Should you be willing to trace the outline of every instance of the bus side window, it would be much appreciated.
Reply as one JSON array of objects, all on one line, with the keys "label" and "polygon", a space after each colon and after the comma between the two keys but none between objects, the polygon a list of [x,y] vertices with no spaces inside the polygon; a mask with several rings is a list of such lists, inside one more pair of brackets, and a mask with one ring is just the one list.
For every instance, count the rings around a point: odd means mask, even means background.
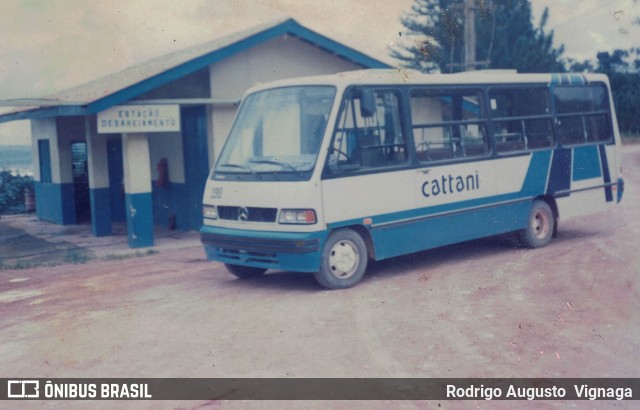
[{"label": "bus side window", "polygon": [[613,138],[609,109],[608,95],[604,86],[600,85],[589,85],[585,86],[560,86],[554,88],[554,98],[556,107],[558,128],[561,145],[575,145],[591,143],[609,142]]},{"label": "bus side window", "polygon": [[401,125],[400,100],[398,93],[393,90],[354,89],[347,93],[343,102],[329,155],[328,166],[331,173],[342,173],[401,164],[406,162],[406,147]]},{"label": "bus side window", "polygon": [[493,129],[495,146],[498,153],[508,153],[550,147],[553,142],[553,130],[547,87],[513,86],[492,88],[489,93],[491,104],[491,113],[493,120]]},{"label": "bus side window", "polygon": [[479,92],[473,90],[469,91],[450,91],[425,88],[412,90],[411,97],[411,110],[413,134],[418,162],[426,162],[488,155],[489,147],[486,129],[486,122],[482,116],[483,110]]}]

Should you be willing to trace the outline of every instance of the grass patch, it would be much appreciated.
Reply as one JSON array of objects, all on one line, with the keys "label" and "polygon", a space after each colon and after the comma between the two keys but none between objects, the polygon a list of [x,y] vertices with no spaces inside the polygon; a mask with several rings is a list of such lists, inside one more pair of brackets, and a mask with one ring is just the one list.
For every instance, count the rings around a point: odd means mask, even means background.
[{"label": "grass patch", "polygon": [[[68,250],[61,256],[48,261],[25,258],[17,260],[11,263],[0,257],[0,270],[8,270],[13,269],[18,270],[42,267],[51,267],[66,264],[85,264],[96,258],[82,250]],[[136,251],[135,253],[119,254],[109,254],[100,258],[100,260],[109,261],[115,261],[158,254],[159,251],[151,249],[144,251]]]},{"label": "grass patch", "polygon": [[6,268],[9,268],[19,270],[33,268],[37,266],[34,262],[29,260],[22,259],[17,261],[12,265],[14,266],[6,266]]},{"label": "grass patch", "polygon": [[134,253],[120,254],[111,254],[105,255],[102,259],[107,261],[111,261],[122,260],[131,258],[136,257],[141,257],[153,255],[159,253],[159,251],[151,249],[147,249],[149,250],[143,251],[138,250]]},{"label": "grass patch", "polygon": [[84,264],[90,261],[93,258],[86,253],[82,251],[78,251],[72,250],[74,251],[67,251],[64,256],[63,260],[65,263],[78,264]]},{"label": "grass patch", "polygon": [[122,260],[130,258],[134,255],[130,254],[106,254],[102,259],[106,261],[111,261]]}]

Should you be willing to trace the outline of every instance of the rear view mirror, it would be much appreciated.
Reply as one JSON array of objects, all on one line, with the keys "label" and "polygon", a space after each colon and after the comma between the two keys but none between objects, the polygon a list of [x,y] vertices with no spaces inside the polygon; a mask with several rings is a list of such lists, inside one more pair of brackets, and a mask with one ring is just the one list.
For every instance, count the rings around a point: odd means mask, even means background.
[{"label": "rear view mirror", "polygon": [[374,116],[376,109],[376,100],[375,95],[373,90],[369,89],[362,89],[360,93],[360,106],[361,116],[364,118],[369,118]]}]

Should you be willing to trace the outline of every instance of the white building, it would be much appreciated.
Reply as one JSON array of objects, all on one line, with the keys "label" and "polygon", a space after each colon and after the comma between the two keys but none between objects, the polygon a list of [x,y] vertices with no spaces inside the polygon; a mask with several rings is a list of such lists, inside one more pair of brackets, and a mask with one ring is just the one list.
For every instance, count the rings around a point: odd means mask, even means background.
[{"label": "white building", "polygon": [[112,235],[112,222],[126,222],[129,245],[133,247],[153,246],[153,225],[187,230],[200,228],[202,193],[208,173],[227,136],[239,101],[247,88],[257,83],[286,78],[333,73],[364,68],[385,68],[386,64],[310,30],[289,19],[254,28],[136,65],[92,82],[46,97],[35,106],[0,115],[0,123],[24,119],[31,119],[37,218],[60,224],[74,224],[90,220],[93,234],[97,236]]}]

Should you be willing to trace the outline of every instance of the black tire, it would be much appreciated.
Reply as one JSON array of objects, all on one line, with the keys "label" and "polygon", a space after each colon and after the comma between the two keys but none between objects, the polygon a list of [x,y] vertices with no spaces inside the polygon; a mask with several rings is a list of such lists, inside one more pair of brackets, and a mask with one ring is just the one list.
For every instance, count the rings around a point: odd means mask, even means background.
[{"label": "black tire", "polygon": [[313,275],[319,284],[328,289],[343,289],[351,287],[358,283],[362,278],[366,270],[368,259],[367,247],[364,241],[360,235],[351,229],[343,229],[331,233],[322,250],[320,270]]},{"label": "black tire", "polygon": [[226,269],[232,274],[237,277],[241,279],[247,279],[257,277],[263,275],[268,269],[243,266],[230,264],[225,264]]},{"label": "black tire", "polygon": [[527,227],[519,232],[519,238],[523,245],[530,248],[537,248],[545,246],[550,242],[554,234],[555,226],[555,217],[549,205],[544,200],[535,200],[531,206],[527,223]]}]

